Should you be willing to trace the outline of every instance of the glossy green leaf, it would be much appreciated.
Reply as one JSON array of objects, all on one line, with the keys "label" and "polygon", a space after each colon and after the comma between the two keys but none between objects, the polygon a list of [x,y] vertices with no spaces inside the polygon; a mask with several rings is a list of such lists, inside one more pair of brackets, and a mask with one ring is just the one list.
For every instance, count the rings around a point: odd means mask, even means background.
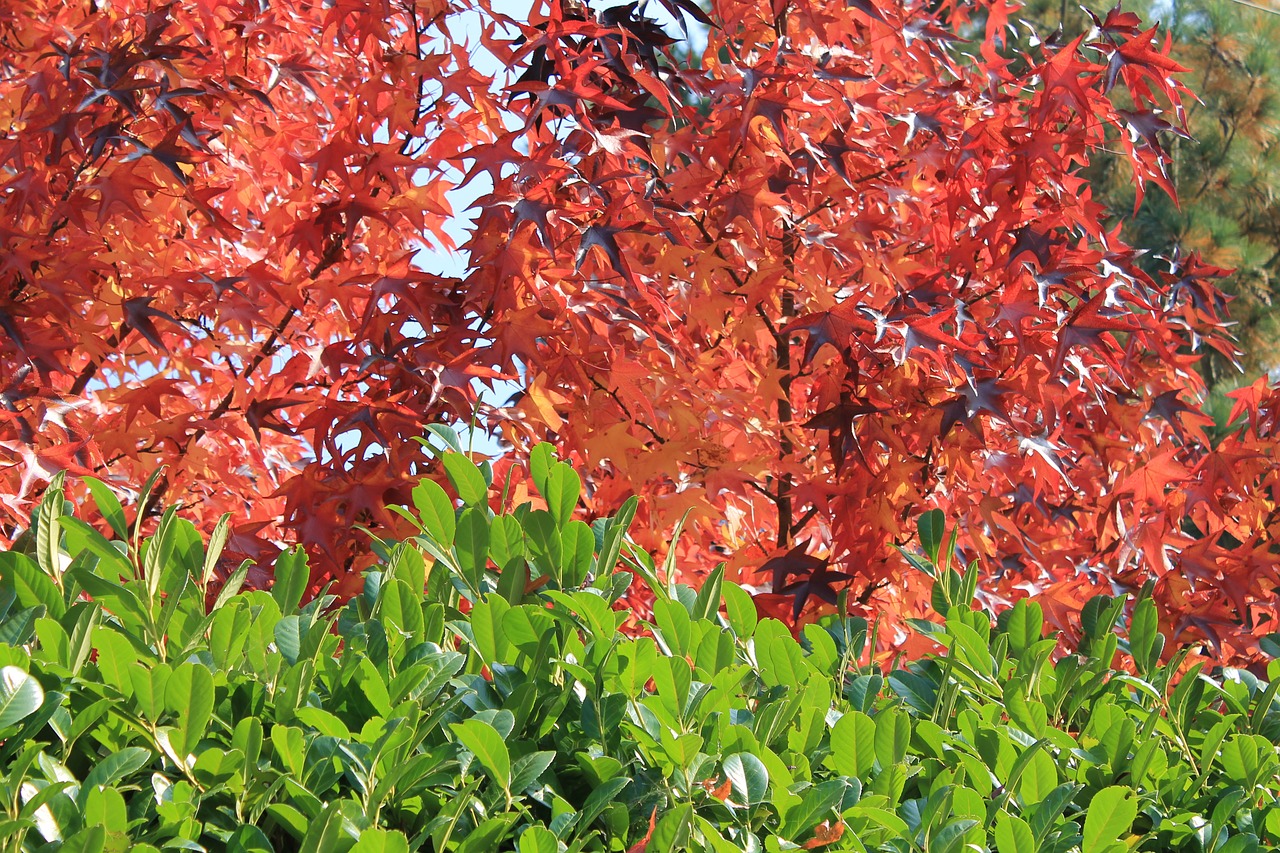
[{"label": "glossy green leaf", "polygon": [[911,736],[911,722],[906,710],[890,708],[880,712],[874,719],[875,728],[874,743],[875,756],[883,769],[904,761]]},{"label": "glossy green leaf", "polygon": [[536,445],[529,454],[529,466],[530,476],[538,493],[545,497],[548,491],[548,480],[550,471],[555,462],[555,454],[553,445],[544,442]]},{"label": "glossy green leaf", "polygon": [[767,794],[769,783],[769,774],[764,764],[756,756],[749,753],[736,753],[725,757],[723,764],[723,771],[730,782],[736,799],[740,804],[753,805],[763,802]]},{"label": "glossy green leaf", "polygon": [[275,561],[274,574],[274,582],[271,593],[282,614],[289,615],[296,612],[310,580],[310,571],[308,558],[305,551],[298,545],[282,552]]},{"label": "glossy green leaf", "polygon": [[488,486],[479,468],[465,455],[455,452],[448,452],[443,455],[442,460],[447,476],[461,500],[470,507],[483,507],[487,505]]},{"label": "glossy green leaf", "polygon": [[511,777],[511,764],[508,751],[502,737],[492,725],[472,718],[461,723],[450,724],[450,728],[459,742],[472,753],[497,784],[505,790],[510,789]]},{"label": "glossy green leaf", "polygon": [[993,832],[996,843],[997,853],[1037,853],[1038,847],[1034,835],[1026,821],[1021,818],[1001,811],[996,819]]},{"label": "glossy green leaf", "polygon": [[453,545],[456,522],[456,515],[453,502],[440,484],[430,479],[424,478],[412,491],[411,496],[424,530],[441,547],[447,549]]},{"label": "glossy green leaf", "polygon": [[576,471],[566,463],[558,462],[550,467],[545,481],[546,491],[542,494],[546,500],[548,508],[558,527],[562,529],[567,525],[572,516],[580,496],[581,480]]},{"label": "glossy green leaf", "polygon": [[1015,656],[1022,654],[1041,639],[1043,630],[1043,618],[1041,604],[1025,599],[1020,599],[1008,613],[1005,629],[1009,637],[1009,649]]},{"label": "glossy green leaf", "polygon": [[362,831],[356,843],[351,849],[351,853],[409,853],[409,839],[401,831],[370,828]]},{"label": "glossy green leaf", "polygon": [[462,512],[458,520],[458,525],[455,535],[455,549],[463,574],[467,578],[474,589],[479,590],[482,586],[482,579],[488,564],[489,548],[489,523],[483,508],[471,507]]},{"label": "glossy green leaf", "polygon": [[784,812],[782,825],[779,830],[779,834],[788,839],[797,840],[823,821],[834,816],[837,808],[843,800],[847,787],[843,780],[835,779],[826,781],[807,789],[802,795],[800,802],[791,806]]},{"label": "glossy green leaf", "polygon": [[692,618],[696,620],[707,620],[714,619],[720,608],[722,601],[722,589],[724,573],[724,564],[718,564],[703,581],[693,608]]},{"label": "glossy green leaf", "polygon": [[107,522],[116,538],[122,541],[128,539],[128,529],[122,505],[110,487],[98,479],[90,476],[80,478],[89,489],[99,512]]},{"label": "glossy green leaf", "polygon": [[852,711],[845,714],[836,722],[831,732],[831,757],[834,769],[837,773],[856,778],[867,778],[875,764],[876,756],[875,748],[877,727],[875,721],[861,711]]},{"label": "glossy green leaf", "polygon": [[1095,794],[1089,804],[1083,829],[1082,853],[1100,853],[1107,850],[1125,834],[1129,831],[1137,815],[1138,801],[1131,789],[1123,786],[1112,786],[1103,789]]},{"label": "glossy green leaf", "polygon": [[184,757],[193,752],[203,736],[212,717],[214,705],[214,680],[208,669],[200,664],[186,662],[177,666],[167,681],[165,688],[165,705],[174,715],[175,732],[169,739],[180,756]]},{"label": "glossy green leaf", "polygon": [[46,488],[39,505],[37,513],[36,548],[37,561],[41,570],[49,577],[60,577],[63,569],[60,550],[61,532],[60,522],[63,512],[65,471],[58,471],[52,478]]},{"label": "glossy green leaf", "polygon": [[6,729],[33,714],[39,709],[44,699],[44,692],[39,682],[25,671],[15,666],[5,666],[0,669],[0,730]]},{"label": "glossy green leaf", "polygon": [[595,541],[590,526],[579,520],[569,520],[561,532],[562,552],[562,583],[567,588],[575,588],[584,584],[590,571],[594,552]]},{"label": "glossy green leaf", "polygon": [[559,843],[554,833],[540,825],[532,825],[520,834],[517,846],[517,853],[559,853]]},{"label": "glossy green leaf", "polygon": [[1135,607],[1130,627],[1130,651],[1139,673],[1144,674],[1149,673],[1159,661],[1166,640],[1159,630],[1158,617],[1155,604],[1150,598],[1143,598]]},{"label": "glossy green leaf", "polygon": [[84,778],[77,801],[78,805],[83,808],[87,792],[96,786],[112,786],[144,767],[153,757],[153,753],[149,750],[136,747],[129,747],[106,756],[96,763]]},{"label": "glossy green leaf", "polygon": [[736,583],[730,582],[724,582],[721,589],[724,598],[728,621],[730,626],[739,639],[748,639],[754,634],[758,621],[756,605],[750,595]]},{"label": "glossy green leaf", "polygon": [[945,533],[945,515],[940,509],[931,509],[921,515],[918,521],[918,528],[920,540],[923,548],[931,563],[937,564],[939,553]]},{"label": "glossy green leaf", "polygon": [[0,579],[12,586],[17,596],[17,602],[22,607],[43,606],[52,618],[59,619],[67,612],[62,594],[55,583],[42,569],[39,565],[24,554],[13,551],[0,551]]}]

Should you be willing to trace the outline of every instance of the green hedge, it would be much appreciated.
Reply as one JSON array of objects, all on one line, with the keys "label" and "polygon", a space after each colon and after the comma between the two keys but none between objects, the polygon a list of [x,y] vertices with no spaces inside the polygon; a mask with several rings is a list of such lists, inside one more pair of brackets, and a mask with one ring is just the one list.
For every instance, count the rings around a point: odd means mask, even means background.
[{"label": "green hedge", "polygon": [[[860,663],[869,639],[865,620],[839,617],[805,628],[798,642],[777,620],[760,619],[748,594],[715,572],[698,591],[667,581],[674,573],[631,546],[624,535],[636,505],[591,526],[570,518],[580,489],[575,472],[540,448],[531,472],[550,509],[490,513],[488,474],[457,453],[442,456],[459,501],[429,481],[415,491],[412,518],[424,532],[412,542],[386,543],[361,595],[341,605],[324,595],[300,607],[309,572],[299,551],[280,556],[271,591],[243,591],[244,566],[218,591],[210,586],[227,527],[221,524],[206,546],[191,525],[167,511],[150,539],[127,527],[120,504],[96,483],[92,488],[113,540],[68,513],[59,484],[43,500],[28,553],[0,553],[0,847],[5,850],[454,851],[894,850],[899,851],[1243,851],[1267,849],[1280,837],[1276,689],[1244,672],[1191,672],[1175,680],[1150,601],[1096,598],[1085,611],[1083,645],[1056,662],[1037,607],[1023,602],[996,620],[972,606],[975,577],[947,565],[940,517],[927,516],[918,568],[936,575],[934,601],[946,618],[918,625],[947,650],[889,673]],[[652,590],[654,619],[636,635],[624,633],[617,603],[634,579]]]}]

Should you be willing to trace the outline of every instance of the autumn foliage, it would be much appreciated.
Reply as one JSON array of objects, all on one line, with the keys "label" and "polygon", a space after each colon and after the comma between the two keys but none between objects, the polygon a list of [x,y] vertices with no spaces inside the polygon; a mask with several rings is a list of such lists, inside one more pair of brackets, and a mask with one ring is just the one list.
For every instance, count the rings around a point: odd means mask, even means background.
[{"label": "autumn foliage", "polygon": [[[1144,274],[1080,172],[1102,146],[1122,152],[1141,191],[1170,192],[1165,141],[1180,130],[1187,93],[1161,35],[1120,10],[1025,56],[1005,46],[1015,7],[987,2],[664,0],[601,9],[555,0],[515,20],[481,2],[202,3],[11,4],[0,19],[0,186],[0,443],[4,537],[14,537],[53,472],[93,473],[124,489],[163,464],[162,495],[210,523],[229,510],[245,554],[300,540],[312,551],[315,581],[353,590],[370,541],[359,525],[396,533],[386,502],[403,502],[431,460],[413,440],[429,424],[481,421],[521,452],[549,438],[589,476],[585,514],[610,514],[628,494],[640,494],[655,542],[691,509],[679,562],[691,575],[725,559],[766,610],[804,619],[848,588],[851,607],[886,617],[885,641],[901,646],[929,588],[893,547],[914,540],[916,517],[935,506],[960,525],[960,553],[985,567],[984,594],[999,604],[1033,594],[1062,629],[1094,592],[1153,584],[1167,634],[1241,660],[1277,625],[1280,396],[1261,382],[1239,393],[1230,426],[1200,415],[1198,361],[1208,348],[1233,353],[1215,275],[1194,256],[1172,257],[1160,277]],[[444,276],[424,247],[449,249],[459,185],[477,197],[464,278]],[[477,398],[477,388],[503,376],[521,384],[512,400]]]}]

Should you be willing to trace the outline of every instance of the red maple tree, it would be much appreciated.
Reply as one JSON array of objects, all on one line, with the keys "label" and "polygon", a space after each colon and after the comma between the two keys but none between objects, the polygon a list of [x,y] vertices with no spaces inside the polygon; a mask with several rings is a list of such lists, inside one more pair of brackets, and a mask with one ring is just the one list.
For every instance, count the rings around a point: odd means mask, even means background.
[{"label": "red maple tree", "polygon": [[[641,527],[651,546],[688,510],[694,517],[679,556],[691,575],[724,558],[765,608],[795,619],[830,605],[846,585],[856,606],[887,617],[890,643],[908,641],[902,618],[923,611],[928,585],[899,558],[921,512],[938,506],[959,526],[961,553],[987,570],[984,592],[995,603],[1034,594],[1063,629],[1090,593],[1153,583],[1173,637],[1210,640],[1225,657],[1247,657],[1275,622],[1278,469],[1272,456],[1280,399],[1261,383],[1240,394],[1235,427],[1215,430],[1198,411],[1197,361],[1207,346],[1231,353],[1213,270],[1180,256],[1156,279],[1140,271],[1111,214],[1094,201],[1081,170],[1104,146],[1123,152],[1138,184],[1171,192],[1164,135],[1179,130],[1185,93],[1160,35],[1118,9],[1077,39],[1046,39],[1028,56],[1006,46],[1015,8],[997,1],[653,0],[594,10],[572,0],[551,0],[517,21],[479,2],[29,4],[2,17],[0,298],[0,502],[11,539],[52,472],[94,473],[123,488],[164,464],[162,493],[207,521],[232,511],[242,552],[299,540],[311,550],[316,580],[354,589],[368,542],[356,524],[398,530],[386,508],[432,468],[415,437],[429,424],[480,420],[521,452],[548,438],[587,475],[586,513],[609,514],[630,493],[646,497]],[[456,187],[478,193],[463,277],[443,275],[422,247],[450,248]],[[518,377],[521,391],[503,406],[477,400],[476,383]]]}]

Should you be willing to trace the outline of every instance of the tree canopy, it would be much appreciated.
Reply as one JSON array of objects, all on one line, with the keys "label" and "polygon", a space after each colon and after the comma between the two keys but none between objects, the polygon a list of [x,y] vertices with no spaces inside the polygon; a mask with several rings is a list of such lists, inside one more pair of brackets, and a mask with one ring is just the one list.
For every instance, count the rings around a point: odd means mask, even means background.
[{"label": "tree canopy", "polygon": [[[929,585],[897,552],[930,507],[956,520],[960,556],[980,563],[991,603],[1035,595],[1056,627],[1075,630],[1075,613],[1095,591],[1151,584],[1171,635],[1204,639],[1227,656],[1248,656],[1274,619],[1277,395],[1261,383],[1236,394],[1235,429],[1207,429],[1198,364],[1208,350],[1232,353],[1214,269],[1189,252],[1146,269],[1094,195],[1085,170],[1103,147],[1119,144],[1138,194],[1171,193],[1169,148],[1192,103],[1167,37],[1117,8],[1084,33],[1043,40],[1012,58],[1016,7],[995,3],[790,0],[655,0],[600,9],[554,0],[517,19],[479,2],[192,3],[28,4],[3,21],[0,343],[4,535],[16,536],[48,478],[63,468],[124,489],[164,465],[157,492],[209,524],[230,510],[238,521],[229,554],[264,553],[296,540],[312,551],[315,583],[356,590],[374,530],[393,538],[405,531],[386,503],[405,500],[419,476],[443,477],[413,440],[429,425],[481,420],[521,453],[548,438],[588,476],[580,513],[607,515],[631,493],[643,496],[644,530],[662,531],[692,512],[674,564],[693,577],[723,558],[766,610],[804,619],[848,588],[851,607],[886,617],[888,643],[907,644],[906,617],[923,612]],[[463,276],[443,275],[422,248],[449,247],[457,187],[478,191]],[[477,399],[477,384],[516,378],[521,391],[502,405]],[[705,50],[686,43],[693,25],[707,28]]]}]

